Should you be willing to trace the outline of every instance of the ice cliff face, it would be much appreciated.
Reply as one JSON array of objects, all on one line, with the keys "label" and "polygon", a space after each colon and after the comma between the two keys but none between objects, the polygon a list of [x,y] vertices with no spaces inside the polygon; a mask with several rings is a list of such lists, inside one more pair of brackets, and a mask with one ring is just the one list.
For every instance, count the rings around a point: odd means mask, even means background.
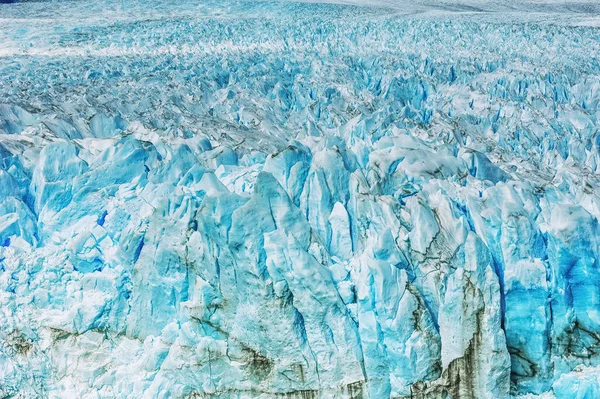
[{"label": "ice cliff face", "polygon": [[131,398],[506,398],[512,396],[589,399],[600,397],[600,202],[598,195],[600,74],[598,29],[544,23],[545,18],[508,23],[503,15],[444,14],[402,15],[384,8],[244,1],[221,3],[31,3],[0,5],[0,397]]}]

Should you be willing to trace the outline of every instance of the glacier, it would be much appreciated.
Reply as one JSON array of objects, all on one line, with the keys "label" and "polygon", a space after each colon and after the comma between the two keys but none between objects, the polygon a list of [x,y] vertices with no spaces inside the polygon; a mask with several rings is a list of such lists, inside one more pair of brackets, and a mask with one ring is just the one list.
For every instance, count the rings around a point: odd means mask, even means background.
[{"label": "glacier", "polygon": [[600,30],[600,7],[593,1],[361,1],[349,0],[341,4],[236,0],[78,1],[0,3],[0,398],[237,398],[600,399]]}]

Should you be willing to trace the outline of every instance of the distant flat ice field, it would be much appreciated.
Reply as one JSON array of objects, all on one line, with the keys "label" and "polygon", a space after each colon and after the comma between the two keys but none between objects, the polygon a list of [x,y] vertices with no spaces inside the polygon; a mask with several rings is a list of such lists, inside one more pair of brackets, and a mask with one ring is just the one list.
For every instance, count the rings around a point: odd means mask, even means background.
[{"label": "distant flat ice field", "polygon": [[56,46],[52,40],[74,26],[106,26],[118,22],[127,22],[155,20],[189,20],[211,18],[267,18],[278,13],[278,8],[285,8],[285,3],[301,3],[336,4],[357,6],[355,12],[342,13],[338,18],[350,18],[367,14],[369,19],[393,17],[398,18],[456,20],[490,23],[523,23],[552,24],[566,26],[600,26],[600,2],[596,0],[502,0],[498,1],[476,0],[294,0],[264,1],[247,0],[222,2],[216,1],[154,1],[150,3],[141,1],[120,2],[111,0],[102,2],[26,0],[14,3],[0,3],[0,57],[10,57],[16,55],[45,55],[49,56],[60,55],[80,56],[85,54],[92,55],[116,55],[104,48],[100,54],[69,41],[67,49],[64,45]]},{"label": "distant flat ice field", "polygon": [[[501,0],[497,1],[477,0],[278,0],[282,2],[301,2],[342,4],[381,8],[382,14],[395,13],[403,14],[446,15],[498,19],[503,22],[514,21],[548,22],[571,25],[600,25],[600,2],[596,0]],[[110,1],[102,2],[54,1],[35,0],[18,3],[0,4],[0,21],[4,22],[8,19],[30,18],[41,19],[47,18],[51,19],[88,16],[92,19],[134,17],[143,18],[160,15],[168,16],[187,15],[211,2],[195,1],[172,2],[156,1],[151,4],[133,1],[126,4]],[[249,0],[245,3],[260,3],[261,1]]]},{"label": "distant flat ice field", "polygon": [[383,7],[406,14],[457,15],[464,17],[473,17],[489,19],[498,19],[504,22],[513,21],[549,22],[569,25],[590,26],[597,26],[600,22],[600,2],[595,0],[503,0],[497,1],[475,0],[347,0],[305,0],[309,2],[347,4],[362,6],[370,6]]}]

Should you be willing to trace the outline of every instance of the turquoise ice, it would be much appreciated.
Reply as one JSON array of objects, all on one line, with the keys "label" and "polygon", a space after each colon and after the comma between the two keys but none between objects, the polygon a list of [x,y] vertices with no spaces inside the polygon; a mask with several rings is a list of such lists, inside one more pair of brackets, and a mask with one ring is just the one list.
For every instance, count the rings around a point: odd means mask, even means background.
[{"label": "turquoise ice", "polygon": [[600,129],[600,54],[599,7],[592,2],[431,2],[330,4],[250,1],[107,1],[19,2],[0,6],[0,397],[31,398],[487,398],[592,399],[600,397]]}]

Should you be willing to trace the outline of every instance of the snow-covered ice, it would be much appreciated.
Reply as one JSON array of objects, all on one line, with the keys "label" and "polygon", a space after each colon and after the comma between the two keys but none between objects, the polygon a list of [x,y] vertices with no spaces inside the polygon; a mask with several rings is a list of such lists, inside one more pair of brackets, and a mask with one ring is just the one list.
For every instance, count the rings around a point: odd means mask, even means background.
[{"label": "snow-covered ice", "polygon": [[595,1],[342,1],[338,4],[239,0],[17,2],[0,6],[0,398],[313,398],[592,399],[600,397],[600,80],[600,8]]}]

